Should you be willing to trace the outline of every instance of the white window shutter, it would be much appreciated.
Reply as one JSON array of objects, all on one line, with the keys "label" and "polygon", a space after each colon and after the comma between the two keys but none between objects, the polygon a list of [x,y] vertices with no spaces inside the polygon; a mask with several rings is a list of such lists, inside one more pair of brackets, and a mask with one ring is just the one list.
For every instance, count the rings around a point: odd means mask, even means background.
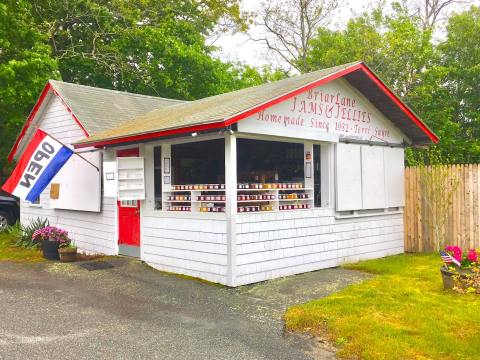
[{"label": "white window shutter", "polygon": [[350,144],[338,143],[336,146],[336,211],[342,211],[357,210],[362,208],[362,201],[361,156],[360,145],[354,144]]}]

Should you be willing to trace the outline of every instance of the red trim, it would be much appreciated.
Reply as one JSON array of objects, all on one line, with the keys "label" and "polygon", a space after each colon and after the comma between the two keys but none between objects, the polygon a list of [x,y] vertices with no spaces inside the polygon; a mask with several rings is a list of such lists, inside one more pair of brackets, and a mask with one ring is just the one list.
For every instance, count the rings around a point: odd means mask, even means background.
[{"label": "red trim", "polygon": [[81,129],[86,137],[87,137],[90,135],[75,115],[72,110],[68,105],[66,101],[63,98],[56,90],[52,88],[53,91],[55,95],[59,97],[64,105],[67,109],[67,110],[71,115],[74,120]]},{"label": "red trim", "polygon": [[359,63],[321,79],[293,91],[289,93],[285,94],[266,103],[257,106],[237,115],[225,120],[226,124],[229,125],[238,122],[238,121],[274,105],[284,101],[299,94],[321,85],[329,82],[343,76],[360,69],[362,64]]},{"label": "red trim", "polygon": [[117,157],[138,157],[139,155],[139,149],[138,147],[134,147],[134,148],[123,149],[119,150],[116,151]]},{"label": "red trim", "polygon": [[379,87],[417,126],[421,128],[434,143],[438,143],[439,139],[411,110],[386,86],[365,64],[361,64],[361,68],[375,83]]},{"label": "red trim", "polygon": [[421,128],[434,143],[438,143],[438,138],[411,110],[407,108],[397,96],[389,89],[386,86],[364,63],[358,63],[340,71],[288,93],[236,115],[219,122],[161,131],[124,137],[122,138],[112,139],[95,142],[74,145],[75,148],[80,148],[93,146],[98,147],[155,138],[163,136],[219,128],[231,125],[247,117],[265,109],[311,89],[346,75],[355,71],[361,70],[365,72],[375,83],[415,124]]},{"label": "red trim", "polygon": [[73,113],[71,109],[64,100],[53,87],[49,81],[44,88],[41,94],[28,117],[8,156],[7,159],[9,162],[12,161],[17,151],[20,142],[25,135],[32,122],[50,90],[57,96],[61,99],[67,110],[72,116],[74,120],[79,126],[87,138],[89,134],[84,127]]},{"label": "red trim", "polygon": [[166,136],[190,132],[199,131],[222,128],[228,126],[224,121],[212,123],[193,126],[182,128],[160,131],[144,134],[135,135],[124,138],[112,139],[90,143],[75,144],[74,147],[77,148],[92,147],[90,146],[100,147],[113,144],[118,144],[127,142],[131,142]]}]

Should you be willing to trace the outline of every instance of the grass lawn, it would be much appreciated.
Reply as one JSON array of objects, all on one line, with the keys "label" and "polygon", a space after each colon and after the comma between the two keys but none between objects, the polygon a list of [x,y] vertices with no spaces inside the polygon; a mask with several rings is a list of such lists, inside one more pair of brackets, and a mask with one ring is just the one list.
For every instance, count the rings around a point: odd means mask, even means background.
[{"label": "grass lawn", "polygon": [[13,244],[13,237],[9,234],[4,232],[0,232],[0,261],[10,260],[11,261],[26,261],[31,262],[42,261],[43,259],[40,251],[32,249],[27,249],[19,247],[15,247]]},{"label": "grass lawn", "polygon": [[338,356],[344,358],[377,359],[480,359],[480,295],[462,295],[443,290],[439,269],[441,262],[438,255],[409,254],[362,262],[344,267],[364,271],[379,275],[362,283],[350,286],[325,298],[289,308],[285,316],[286,325],[289,330],[312,333],[326,337],[340,348]]}]

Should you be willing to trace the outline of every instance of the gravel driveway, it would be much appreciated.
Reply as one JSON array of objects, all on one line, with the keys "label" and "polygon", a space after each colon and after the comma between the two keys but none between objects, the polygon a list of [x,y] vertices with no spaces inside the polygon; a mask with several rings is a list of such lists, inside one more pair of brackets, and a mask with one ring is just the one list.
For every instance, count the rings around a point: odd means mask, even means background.
[{"label": "gravel driveway", "polygon": [[333,354],[317,350],[313,340],[284,334],[281,318],[287,306],[324,296],[351,283],[360,281],[367,276],[357,272],[338,269],[329,269],[232,289],[199,282],[155,271],[139,261],[119,257],[107,259],[116,266],[110,269],[90,271],[80,268],[78,263],[71,264],[51,263],[21,264],[0,261],[0,359],[7,359],[193,359],[197,360],[206,359],[326,359],[333,358]]}]

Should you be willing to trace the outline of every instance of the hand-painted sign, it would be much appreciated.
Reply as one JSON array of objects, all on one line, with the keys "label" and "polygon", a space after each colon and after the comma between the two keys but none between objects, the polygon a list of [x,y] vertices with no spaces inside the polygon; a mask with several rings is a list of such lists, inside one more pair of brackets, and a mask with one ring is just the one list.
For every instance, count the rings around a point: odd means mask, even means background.
[{"label": "hand-painted sign", "polygon": [[392,143],[401,143],[403,139],[402,133],[371,104],[366,99],[343,80],[338,80],[307,91],[262,111],[243,120],[238,123],[238,130],[242,132],[258,133],[281,136],[293,137],[317,140],[332,140],[339,137],[375,141],[384,141]]},{"label": "hand-painted sign", "polygon": [[48,135],[48,134],[38,129],[19,161],[11,176],[3,186],[3,190],[25,200],[33,202],[39,197],[41,193],[48,185],[52,179],[72,155],[73,151]]}]

